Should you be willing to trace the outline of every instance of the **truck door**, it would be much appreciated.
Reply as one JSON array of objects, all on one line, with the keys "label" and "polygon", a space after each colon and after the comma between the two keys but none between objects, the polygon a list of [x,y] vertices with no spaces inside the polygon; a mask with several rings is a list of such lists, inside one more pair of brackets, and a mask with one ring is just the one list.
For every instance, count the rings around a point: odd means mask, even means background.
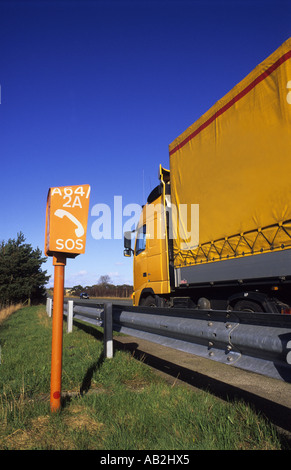
[{"label": "truck door", "polygon": [[162,294],[168,294],[170,290],[169,273],[168,242],[166,234],[165,212],[161,196],[154,201],[144,206],[140,221],[137,228],[134,255],[134,281],[135,305],[139,304],[141,299],[145,300],[145,296],[154,294],[158,296]]},{"label": "truck door", "polygon": [[138,299],[142,290],[146,287],[147,283],[147,263],[146,240],[146,224],[144,224],[137,228],[135,245],[133,266],[134,274],[133,278],[134,280],[134,288],[136,299]]},{"label": "truck door", "polygon": [[166,231],[164,206],[162,203],[162,198],[160,197],[150,205],[152,209],[148,211],[147,218],[147,255],[148,285],[157,295],[169,292],[169,279],[168,256],[167,238]]}]

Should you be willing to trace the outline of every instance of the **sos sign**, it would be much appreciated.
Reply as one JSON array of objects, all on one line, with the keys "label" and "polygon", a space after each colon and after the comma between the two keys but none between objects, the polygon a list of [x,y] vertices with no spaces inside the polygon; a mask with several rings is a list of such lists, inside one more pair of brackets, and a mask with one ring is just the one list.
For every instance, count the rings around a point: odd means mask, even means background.
[{"label": "sos sign", "polygon": [[90,185],[82,185],[80,186],[71,186],[50,188],[48,194],[46,212],[46,227],[45,250],[46,256],[53,256],[57,253],[65,253],[66,257],[73,258],[80,254],[85,253],[86,234],[89,205],[90,189]]}]

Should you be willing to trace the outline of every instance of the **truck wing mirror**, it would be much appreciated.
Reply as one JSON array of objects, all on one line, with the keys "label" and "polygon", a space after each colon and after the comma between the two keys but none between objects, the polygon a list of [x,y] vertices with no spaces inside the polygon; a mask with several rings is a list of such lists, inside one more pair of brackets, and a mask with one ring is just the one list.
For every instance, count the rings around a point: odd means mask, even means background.
[{"label": "truck wing mirror", "polygon": [[132,248],[131,247],[131,236],[132,232],[130,231],[126,232],[124,232],[124,256],[130,257],[131,256],[131,252],[133,252]]}]

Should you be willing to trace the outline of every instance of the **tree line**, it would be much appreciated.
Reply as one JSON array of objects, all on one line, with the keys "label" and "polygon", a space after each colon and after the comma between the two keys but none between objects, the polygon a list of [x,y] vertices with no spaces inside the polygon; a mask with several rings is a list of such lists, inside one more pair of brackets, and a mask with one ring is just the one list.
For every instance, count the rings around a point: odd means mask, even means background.
[{"label": "tree line", "polygon": [[27,302],[28,304],[41,302],[45,299],[46,293],[45,286],[51,276],[47,276],[47,271],[41,270],[42,264],[46,262],[46,257],[42,257],[42,253],[39,248],[33,249],[31,245],[25,242],[25,237],[21,231],[15,239],[10,239],[6,242],[4,241],[0,242],[0,307],[6,306],[10,304],[23,303]]},{"label": "tree line", "polygon": [[[48,283],[50,277],[45,270],[42,269],[42,265],[47,261],[47,257],[43,257],[40,248],[34,249],[26,240],[22,232],[20,232],[15,239],[10,239],[6,242],[0,240],[0,308],[13,304],[21,303],[34,304],[44,302],[47,294],[46,284]],[[80,285],[72,287],[70,294],[79,296],[83,291],[92,297],[113,297],[126,298],[130,297],[133,291],[133,287],[127,284],[119,285],[114,285],[108,275],[102,275],[96,284],[84,287]]]},{"label": "tree line", "polygon": [[131,296],[133,292],[133,286],[125,284],[119,285],[114,285],[108,275],[101,275],[97,283],[91,286],[86,286],[84,287],[80,285],[75,286],[70,289],[69,294],[74,296],[78,296],[82,293],[87,293],[91,297],[98,297],[102,298],[106,297],[110,297],[127,298]]}]

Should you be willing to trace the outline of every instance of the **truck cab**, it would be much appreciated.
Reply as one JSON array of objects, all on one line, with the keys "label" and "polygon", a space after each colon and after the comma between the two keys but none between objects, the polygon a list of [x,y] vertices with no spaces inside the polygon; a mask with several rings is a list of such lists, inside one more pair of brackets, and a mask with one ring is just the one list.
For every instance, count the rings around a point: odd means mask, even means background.
[{"label": "truck cab", "polygon": [[[156,306],[161,297],[170,293],[169,252],[168,244],[167,203],[166,197],[169,193],[169,186],[165,180],[169,172],[160,167],[160,178],[161,182],[148,196],[147,203],[142,210],[138,224],[135,231],[135,240],[133,250],[131,247],[131,233],[125,232],[124,255],[129,257],[133,251],[133,270],[134,286],[133,302],[135,306],[139,305]],[[159,297],[155,296],[159,293]]]}]

